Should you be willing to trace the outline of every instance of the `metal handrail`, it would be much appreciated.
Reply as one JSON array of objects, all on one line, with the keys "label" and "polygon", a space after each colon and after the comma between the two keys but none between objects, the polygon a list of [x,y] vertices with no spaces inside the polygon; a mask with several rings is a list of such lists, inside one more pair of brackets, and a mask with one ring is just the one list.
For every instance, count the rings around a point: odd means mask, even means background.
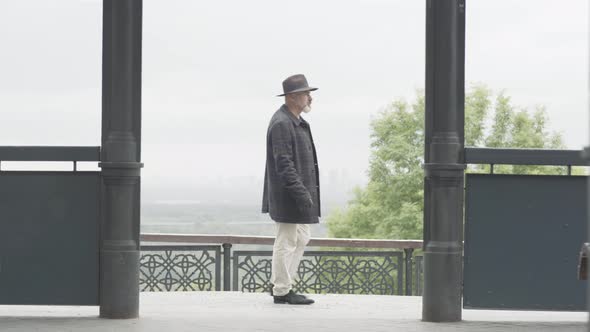
[{"label": "metal handrail", "polygon": [[77,172],[77,162],[85,162],[100,161],[100,146],[0,146],[0,171],[2,171],[2,161],[37,162],[73,162],[73,171]]},{"label": "metal handrail", "polygon": [[564,166],[588,166],[588,161],[584,159],[582,155],[583,151],[579,150],[534,149],[508,148],[483,148],[465,147],[465,164],[495,164],[518,165],[541,165]]},{"label": "metal handrail", "polygon": [[96,146],[0,146],[0,160],[3,161],[100,161],[100,147]]},{"label": "metal handrail", "polygon": [[[271,236],[254,236],[232,235],[191,234],[142,233],[141,236],[141,241],[148,242],[165,242],[188,243],[213,243],[267,245],[273,245],[275,237]],[[331,238],[312,238],[307,246],[324,247],[338,247],[361,248],[375,248],[398,249],[415,249],[422,248],[423,240],[398,240],[376,239],[353,239]]]}]

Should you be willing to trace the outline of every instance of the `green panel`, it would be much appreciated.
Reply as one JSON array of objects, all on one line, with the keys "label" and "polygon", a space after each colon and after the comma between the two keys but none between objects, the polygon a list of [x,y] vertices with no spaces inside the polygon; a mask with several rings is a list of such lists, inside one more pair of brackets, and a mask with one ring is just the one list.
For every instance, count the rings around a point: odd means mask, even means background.
[{"label": "green panel", "polygon": [[577,258],[582,243],[586,242],[587,226],[587,178],[578,176],[541,176],[468,174],[466,178],[466,210],[464,278],[464,308],[586,311],[586,282],[577,280]]},{"label": "green panel", "polygon": [[0,304],[98,305],[99,249],[99,196],[100,172],[1,172],[0,177]]}]

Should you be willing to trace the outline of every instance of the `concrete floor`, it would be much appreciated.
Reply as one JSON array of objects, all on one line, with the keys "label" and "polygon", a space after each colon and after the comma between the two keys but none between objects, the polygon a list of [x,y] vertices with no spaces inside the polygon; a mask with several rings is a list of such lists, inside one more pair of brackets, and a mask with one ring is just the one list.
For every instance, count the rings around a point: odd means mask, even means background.
[{"label": "concrete floor", "polygon": [[65,331],[142,331],[174,332],[181,331],[271,331],[275,332],[348,331],[468,331],[472,332],[483,331],[586,331],[587,313],[571,312],[494,311],[482,310],[464,310],[462,323],[421,323],[421,297],[354,295],[314,295],[315,304],[308,306],[274,305],[269,294],[228,292],[185,292],[181,293],[141,293],[140,319],[114,320],[98,318],[98,307],[20,306],[0,306],[0,331],[46,331],[50,332]]}]

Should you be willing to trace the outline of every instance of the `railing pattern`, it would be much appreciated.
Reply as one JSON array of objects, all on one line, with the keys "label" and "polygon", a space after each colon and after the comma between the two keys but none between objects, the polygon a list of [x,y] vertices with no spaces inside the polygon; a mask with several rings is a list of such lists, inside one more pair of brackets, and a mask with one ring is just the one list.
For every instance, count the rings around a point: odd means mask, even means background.
[{"label": "railing pattern", "polygon": [[140,267],[140,291],[202,291],[221,290],[221,279],[221,248],[218,246],[142,246],[141,250]]},{"label": "railing pattern", "polygon": [[[355,252],[351,251],[343,252],[310,251],[305,253],[297,272],[295,291],[305,293],[329,293],[399,295],[403,295],[403,252]],[[270,291],[271,259],[272,252],[250,251],[235,251],[233,258],[233,290],[248,292]]]},{"label": "railing pattern", "polygon": [[[244,251],[238,250],[231,252],[231,244],[225,243],[221,245],[142,245],[140,263],[140,291],[218,291],[222,289],[227,291],[260,292],[270,292],[271,259],[272,251]],[[413,248],[404,248],[404,251],[340,251],[336,250],[306,251],[298,269],[298,278],[294,287],[296,292],[311,293],[367,294],[392,295],[422,295],[422,256],[412,256]],[[353,246],[363,247],[359,242]]]}]

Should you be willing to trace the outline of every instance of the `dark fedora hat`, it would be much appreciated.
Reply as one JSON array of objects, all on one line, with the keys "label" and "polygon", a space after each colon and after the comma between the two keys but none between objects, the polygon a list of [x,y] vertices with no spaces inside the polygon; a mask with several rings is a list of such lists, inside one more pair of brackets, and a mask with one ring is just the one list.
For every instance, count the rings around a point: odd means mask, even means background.
[{"label": "dark fedora hat", "polygon": [[300,74],[296,74],[291,76],[287,78],[282,82],[283,90],[283,94],[277,96],[284,96],[288,94],[300,92],[313,91],[317,90],[319,88],[309,87],[308,83],[304,75]]}]

